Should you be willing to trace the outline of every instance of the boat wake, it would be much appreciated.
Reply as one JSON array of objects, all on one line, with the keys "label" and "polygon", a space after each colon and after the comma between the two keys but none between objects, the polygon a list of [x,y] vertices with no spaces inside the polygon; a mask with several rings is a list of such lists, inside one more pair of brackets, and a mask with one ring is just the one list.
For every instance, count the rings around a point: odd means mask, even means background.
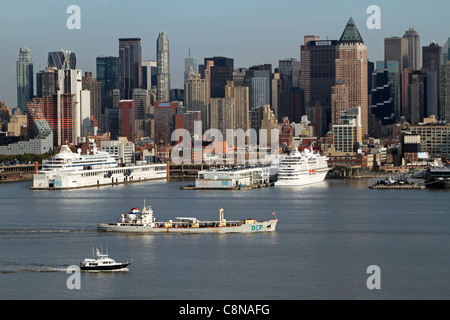
[{"label": "boat wake", "polygon": [[55,234],[62,233],[79,233],[90,232],[94,232],[97,230],[93,229],[0,229],[0,235],[4,235],[25,234],[46,234],[57,233]]},{"label": "boat wake", "polygon": [[40,273],[53,272],[66,272],[67,267],[61,266],[56,266],[41,264],[35,264],[37,263],[29,264],[25,264],[12,262],[6,263],[0,263],[0,273],[6,274],[11,273],[34,272]]}]

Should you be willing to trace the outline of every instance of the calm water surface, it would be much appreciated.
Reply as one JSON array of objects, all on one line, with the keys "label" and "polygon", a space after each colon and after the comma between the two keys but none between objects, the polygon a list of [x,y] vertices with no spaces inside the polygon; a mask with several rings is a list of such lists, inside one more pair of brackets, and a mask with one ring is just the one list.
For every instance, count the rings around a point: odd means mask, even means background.
[{"label": "calm water surface", "polygon": [[[373,180],[346,181],[342,180],[328,180],[315,186],[294,188],[275,187],[245,191],[195,191],[178,189],[189,182],[152,182],[121,186],[62,191],[31,191],[29,182],[0,184],[0,299],[281,299],[450,299],[450,190],[371,190],[367,188]],[[203,219],[218,219],[218,208],[224,207],[226,220],[246,218],[269,219],[275,211],[279,220],[276,232],[255,234],[207,234],[195,235],[173,234],[137,235],[96,232],[98,222],[112,222],[132,207],[142,207],[144,198],[152,206],[158,221],[173,219],[178,216],[191,216]],[[70,275],[65,272],[68,266],[77,264],[86,257],[91,257],[93,248],[107,245],[111,257],[118,261],[133,260],[128,272],[81,273],[81,290],[69,290],[65,284]],[[369,265],[378,265],[381,271],[381,290],[369,290],[366,285]]]}]

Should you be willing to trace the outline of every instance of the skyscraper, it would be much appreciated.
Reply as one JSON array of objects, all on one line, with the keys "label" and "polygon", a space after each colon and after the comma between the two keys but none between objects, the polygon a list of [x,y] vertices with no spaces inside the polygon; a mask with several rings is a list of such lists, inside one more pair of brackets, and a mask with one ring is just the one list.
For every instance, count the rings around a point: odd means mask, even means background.
[{"label": "skyscraper", "polygon": [[135,105],[134,100],[119,100],[119,107],[120,129],[120,135],[127,138],[130,141],[135,141]]},{"label": "skyscraper", "polygon": [[177,113],[178,103],[173,102],[171,103],[165,103],[155,102],[154,109],[155,131],[154,136],[154,140],[156,144],[170,145],[172,141],[171,140],[171,136],[172,132],[176,129],[175,122],[175,116]]},{"label": "skyscraper", "polygon": [[64,51],[60,50],[62,51],[49,52],[48,57],[48,67],[55,67],[58,69],[62,69],[65,63],[65,69],[76,69],[76,56],[74,52],[66,51]]},{"label": "skyscraper", "polygon": [[446,61],[442,69],[441,80],[442,95],[441,96],[441,120],[447,120],[447,122],[450,122],[450,61]]},{"label": "skyscraper", "polygon": [[252,69],[245,72],[244,81],[244,86],[249,87],[250,97],[250,109],[268,104],[270,104],[271,83],[270,79],[271,75],[271,70],[262,70]]},{"label": "skyscraper", "polygon": [[379,61],[381,62],[377,62],[377,68],[372,75],[373,79],[373,87],[371,91],[371,96],[372,100],[371,111],[383,125],[393,124],[395,120],[395,114],[394,101],[392,98],[393,85],[389,78],[389,74],[387,68],[385,68],[384,62]]},{"label": "skyscraper", "polygon": [[33,97],[33,92],[34,88],[33,81],[33,64],[29,48],[23,47],[25,48],[20,48],[20,50],[17,63],[16,62],[17,74],[17,105],[20,109],[22,113],[25,113],[27,104]]},{"label": "skyscraper", "polygon": [[362,130],[361,121],[361,107],[352,107],[343,112],[340,117],[339,123],[333,125],[333,137],[334,149],[338,152],[348,152],[346,153],[356,152],[362,143],[363,134]]},{"label": "skyscraper", "polygon": [[36,74],[36,97],[40,98],[49,95],[57,93],[58,71],[55,67],[47,67],[46,70],[42,70]]},{"label": "skyscraper", "polygon": [[443,47],[442,48],[442,61],[443,65],[447,64],[445,63],[450,60],[450,36],[446,41]]},{"label": "skyscraper", "polygon": [[[63,144],[76,144],[76,124],[77,124],[75,107],[76,103],[74,94],[61,94],[59,100],[56,94],[43,96],[42,98],[35,98],[30,101],[27,106],[28,111],[27,116],[27,132],[29,138],[34,138],[39,133],[36,127],[36,123],[42,121],[46,121],[53,132],[53,147],[57,148]],[[59,101],[60,106],[58,108],[58,99]]]},{"label": "skyscraper", "polygon": [[211,123],[210,124],[211,128],[218,129],[222,134],[225,142],[226,137],[226,129],[241,129],[245,131],[250,128],[249,107],[249,88],[244,86],[236,86],[235,88],[233,81],[228,80],[225,89],[225,98],[211,98],[210,114]]},{"label": "skyscraper", "polygon": [[141,55],[141,38],[119,38],[119,57],[120,79],[120,89],[121,99],[132,99],[133,89],[141,88],[142,84]]},{"label": "skyscraper", "polygon": [[101,82],[101,113],[105,115],[105,108],[113,108],[112,97],[112,93],[114,89],[119,89],[120,83],[120,79],[119,58],[117,57],[110,56],[106,57],[96,57],[96,71],[97,81]]},{"label": "skyscraper", "polygon": [[210,123],[211,125],[211,129],[216,129],[220,131],[222,135],[222,141],[226,141],[226,129],[234,129],[235,125],[234,123],[235,117],[234,113],[235,107],[234,99],[230,97],[226,98],[211,98],[211,107],[210,105],[211,119]]},{"label": "skyscraper", "polygon": [[191,58],[190,49],[189,47],[189,57],[186,57],[185,60],[185,65],[184,78],[185,82],[188,77],[190,68],[192,68],[193,72],[195,73],[199,72],[198,71],[197,59],[192,57]]},{"label": "skyscraper", "polygon": [[225,97],[225,87],[228,81],[233,79],[234,63],[234,59],[220,56],[219,57],[205,58],[204,63],[200,68],[200,73],[203,73],[206,80],[209,76],[210,88],[210,98],[221,98]]},{"label": "skyscraper", "polygon": [[393,37],[384,39],[384,44],[385,62],[390,61],[395,61],[399,62],[401,72],[405,68],[409,67],[409,57],[408,55],[409,51],[409,47],[408,38]]},{"label": "skyscraper", "polygon": [[282,91],[288,91],[292,87],[298,87],[299,85],[300,63],[301,62],[293,58],[287,59],[279,60],[279,65],[276,71],[280,74],[282,81]]},{"label": "skyscraper", "polygon": [[209,128],[209,107],[208,103],[209,99],[208,94],[209,93],[208,86],[209,85],[206,80],[201,78],[200,74],[193,74],[190,78],[185,80],[184,88],[184,92],[185,98],[184,100],[186,108],[192,111],[201,111],[202,126],[202,130],[204,131]]},{"label": "skyscraper", "polygon": [[336,82],[340,79],[348,86],[349,94],[349,108],[360,106],[361,108],[361,120],[363,135],[368,134],[368,79],[367,70],[368,66],[367,57],[367,48],[352,18],[350,18],[339,41],[339,59],[336,60]]},{"label": "skyscraper", "polygon": [[428,116],[435,115],[439,120],[440,116],[440,99],[441,65],[441,55],[442,49],[436,42],[431,42],[429,46],[424,46],[422,54],[422,64],[423,68],[426,68],[427,75],[426,88],[427,112],[426,115]]},{"label": "skyscraper", "polygon": [[97,81],[92,75],[92,72],[85,72],[85,75],[82,79],[82,90],[89,90],[90,94],[90,113],[94,118],[97,122],[99,128],[101,125],[101,82]]},{"label": "skyscraper", "polygon": [[339,79],[332,88],[331,101],[331,110],[332,124],[338,124],[340,119],[340,115],[349,108],[348,94],[348,86],[344,84]]},{"label": "skyscraper", "polygon": [[144,60],[146,61],[142,61],[142,88],[147,90],[151,90],[153,86],[154,87],[156,88],[157,80],[157,65],[156,61],[150,60]]},{"label": "skyscraper", "polygon": [[169,102],[170,98],[170,86],[169,53],[169,41],[167,35],[165,31],[161,31],[157,39],[157,94],[156,98],[158,102]]},{"label": "skyscraper", "polygon": [[[82,70],[78,69],[65,69],[63,70],[58,70],[58,77],[59,81],[57,88],[57,95],[62,96],[64,94],[73,94],[75,102],[74,113],[74,143],[78,143],[78,137],[86,137],[90,126],[91,111],[90,102],[90,90],[83,90],[82,85]],[[59,141],[60,146],[63,141]],[[58,123],[61,124],[60,120]]]},{"label": "skyscraper", "polygon": [[299,84],[300,88],[302,88],[304,92],[304,99],[305,105],[308,111],[311,105],[310,100],[310,53],[308,45],[309,42],[312,41],[320,40],[319,36],[310,35],[304,37],[304,43],[300,49],[300,67]]},{"label": "skyscraper", "polygon": [[[339,56],[339,41],[335,40],[310,40],[307,45],[310,64],[309,69],[310,83],[309,87],[310,93],[309,97],[310,105],[306,105],[306,113],[310,119],[314,119],[314,125],[317,132],[323,137],[329,130],[329,125],[332,121],[331,112],[331,89],[339,79],[336,75],[336,62]],[[300,122],[301,114],[299,120],[295,122]]]},{"label": "skyscraper", "polygon": [[284,116],[288,118],[290,122],[295,122],[297,123],[301,121],[301,117],[306,113],[304,105],[304,99],[303,90],[298,87],[290,87],[290,89],[281,92],[280,97],[280,106],[278,111],[279,115],[279,120],[283,120]]},{"label": "skyscraper", "polygon": [[[419,70],[421,67],[421,61],[420,38],[418,33],[412,26],[404,33],[403,38],[407,39],[408,43],[408,67],[412,68],[414,70]],[[401,73],[404,70],[400,70]]]},{"label": "skyscraper", "polygon": [[250,109],[249,102],[249,88],[242,86],[234,86],[233,81],[227,81],[227,85],[225,87],[225,98],[229,97],[234,99],[234,129],[242,129],[245,131],[250,128],[249,109]]}]

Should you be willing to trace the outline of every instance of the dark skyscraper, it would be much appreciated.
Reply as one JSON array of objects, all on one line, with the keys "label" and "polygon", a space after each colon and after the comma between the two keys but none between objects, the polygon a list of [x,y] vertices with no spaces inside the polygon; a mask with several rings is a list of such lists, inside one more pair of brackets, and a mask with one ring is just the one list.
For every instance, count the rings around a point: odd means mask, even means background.
[{"label": "dark skyscraper", "polygon": [[279,65],[276,71],[280,74],[282,82],[282,91],[289,91],[291,87],[299,87],[300,64],[300,61],[293,58],[288,59],[279,60]]},{"label": "dark skyscraper", "polygon": [[57,92],[58,73],[56,67],[47,67],[46,70],[42,70],[36,74],[36,97],[40,98],[49,95],[56,94]]},{"label": "dark skyscraper", "polygon": [[427,76],[426,90],[427,110],[426,116],[434,115],[439,119],[441,115],[440,99],[441,67],[441,51],[442,49],[437,43],[433,42],[428,46],[424,46],[422,54],[422,67],[426,68]]},{"label": "dark skyscraper", "polygon": [[55,67],[58,69],[62,69],[65,59],[67,59],[66,64],[66,68],[64,69],[76,69],[76,56],[74,52],[67,52],[67,58],[65,58],[65,55],[63,51],[57,51],[53,52],[49,52],[48,57],[48,67]]},{"label": "dark skyscraper", "polygon": [[289,121],[299,123],[301,122],[301,116],[305,115],[304,98],[304,90],[298,87],[291,86],[289,90],[281,92],[281,96],[280,100],[281,100],[279,112],[280,120],[284,117],[288,117]]},{"label": "dark skyscraper", "polygon": [[[309,109],[306,113],[313,119],[320,119],[320,123],[315,124],[320,130],[321,135],[324,135],[329,129],[329,125],[331,122],[331,91],[336,82],[336,60],[338,56],[339,41],[335,40],[319,40],[308,42],[307,47],[308,47],[310,63],[309,71],[310,75],[310,105],[305,107]],[[320,110],[321,117],[313,114]]]},{"label": "dark skyscraper", "polygon": [[20,109],[23,114],[26,110],[28,101],[30,101],[33,97],[33,91],[34,87],[33,82],[33,64],[29,48],[20,48],[18,60],[16,65],[17,69],[17,105]]},{"label": "dark skyscraper", "polygon": [[112,91],[115,89],[119,89],[119,81],[120,77],[119,68],[119,58],[110,56],[108,57],[96,57],[96,69],[97,81],[101,82],[101,104],[102,114],[105,114],[105,108],[113,108],[112,97]]},{"label": "dark skyscraper", "polygon": [[132,99],[133,89],[137,88],[141,88],[142,83],[141,56],[141,38],[119,38],[119,57],[120,79],[120,91],[121,99]]},{"label": "dark skyscraper", "polygon": [[371,113],[375,115],[379,119],[383,125],[392,124],[394,123],[395,119],[394,100],[393,102],[392,95],[393,85],[389,78],[389,74],[387,69],[383,69],[384,65],[383,63],[373,74],[373,87],[371,91],[372,102],[371,109]]},{"label": "dark skyscraper", "polygon": [[213,57],[204,59],[204,64],[201,69],[207,66],[207,61],[213,61],[214,65],[210,69],[210,98],[225,98],[225,87],[228,80],[233,80],[234,61],[232,58],[220,57]]}]

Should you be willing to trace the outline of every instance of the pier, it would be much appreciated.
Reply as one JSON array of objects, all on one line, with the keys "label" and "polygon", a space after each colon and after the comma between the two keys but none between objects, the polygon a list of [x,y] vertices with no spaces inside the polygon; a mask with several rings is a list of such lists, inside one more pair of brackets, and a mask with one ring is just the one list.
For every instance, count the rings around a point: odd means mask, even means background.
[{"label": "pier", "polygon": [[243,191],[247,190],[263,188],[270,187],[274,185],[274,182],[268,182],[266,183],[262,183],[242,186],[226,187],[221,188],[213,187],[197,187],[194,185],[181,186],[180,189],[183,190],[218,190],[239,191]]},{"label": "pier", "polygon": [[369,186],[369,189],[384,190],[421,190],[426,189],[426,186],[424,185],[372,185],[374,186]]},{"label": "pier", "polygon": [[39,170],[39,166],[36,162],[35,164],[25,164],[5,166],[0,166],[0,183],[15,182],[21,181],[32,180],[35,173]]}]

